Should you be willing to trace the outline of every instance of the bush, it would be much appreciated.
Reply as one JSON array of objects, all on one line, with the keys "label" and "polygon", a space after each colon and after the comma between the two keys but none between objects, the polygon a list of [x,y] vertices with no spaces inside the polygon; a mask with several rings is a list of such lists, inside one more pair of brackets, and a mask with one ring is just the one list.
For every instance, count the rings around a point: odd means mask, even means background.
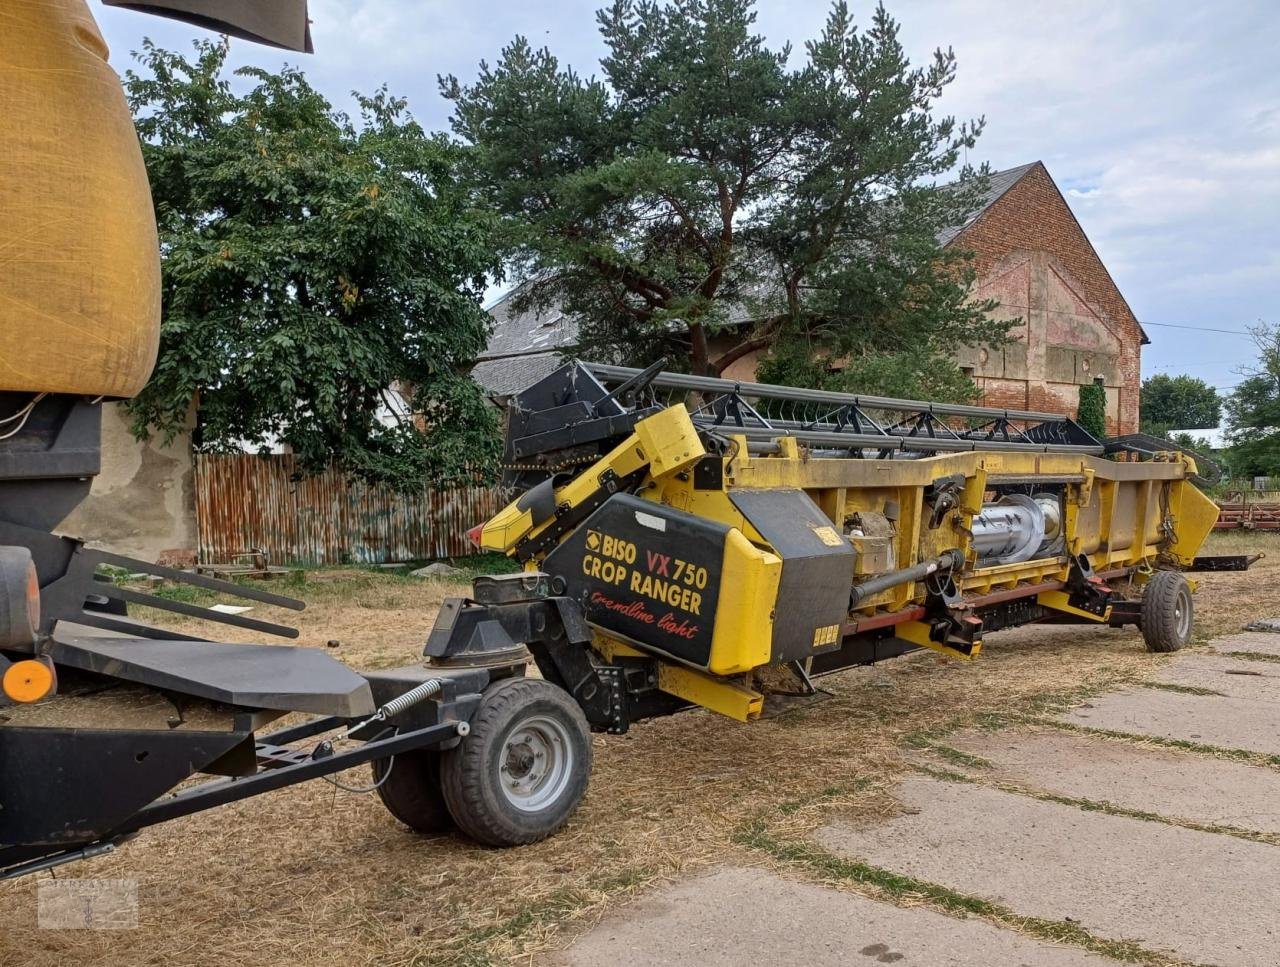
[{"label": "bush", "polygon": [[1096,382],[1079,386],[1079,401],[1077,413],[1077,421],[1087,432],[1100,439],[1106,437],[1106,397],[1105,388]]}]

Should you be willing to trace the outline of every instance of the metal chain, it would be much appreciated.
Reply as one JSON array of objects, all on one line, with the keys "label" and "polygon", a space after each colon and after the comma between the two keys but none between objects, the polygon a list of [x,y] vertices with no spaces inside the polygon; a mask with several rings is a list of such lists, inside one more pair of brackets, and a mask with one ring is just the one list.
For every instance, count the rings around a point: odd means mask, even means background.
[{"label": "metal chain", "polygon": [[544,464],[529,464],[507,463],[500,464],[500,469],[522,471],[538,471],[556,473],[570,467],[595,463],[601,458],[599,454],[568,458],[554,465]]}]

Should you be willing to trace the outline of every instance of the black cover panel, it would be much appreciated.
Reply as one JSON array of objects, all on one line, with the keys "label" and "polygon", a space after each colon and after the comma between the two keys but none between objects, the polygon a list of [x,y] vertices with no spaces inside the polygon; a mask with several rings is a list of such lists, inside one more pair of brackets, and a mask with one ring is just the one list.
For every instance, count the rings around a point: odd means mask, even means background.
[{"label": "black cover panel", "polygon": [[307,0],[103,0],[104,5],[125,8],[187,22],[214,31],[257,42],[290,50],[311,53],[313,49],[307,10]]},{"label": "black cover panel", "polygon": [[370,687],[363,677],[321,651],[296,647],[114,637],[55,635],[50,654],[56,663],[133,682],[241,707],[316,713],[347,718],[368,715],[375,710]]},{"label": "black cover panel", "polygon": [[588,621],[664,653],[705,668],[709,661],[728,526],[623,493],[612,496],[545,559],[544,570],[567,581],[567,595],[580,602]]},{"label": "black cover panel", "polygon": [[0,846],[89,843],[119,826],[142,808],[246,739],[248,732],[136,731],[6,727],[0,729]]},{"label": "black cover panel", "polygon": [[802,659],[840,647],[840,629],[847,614],[854,562],[854,549],[807,494],[798,489],[734,489],[727,493],[734,505],[783,559],[771,655],[774,662]]}]

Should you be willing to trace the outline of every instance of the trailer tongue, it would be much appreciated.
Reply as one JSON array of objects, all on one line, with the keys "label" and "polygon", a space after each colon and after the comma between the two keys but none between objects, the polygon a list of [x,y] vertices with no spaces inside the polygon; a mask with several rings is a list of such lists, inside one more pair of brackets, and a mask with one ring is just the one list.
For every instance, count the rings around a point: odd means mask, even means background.
[{"label": "trailer tongue", "polygon": [[[520,561],[523,573],[477,579],[471,596],[445,602],[418,666],[361,675],[309,650],[194,641],[132,623],[121,611],[137,597],[94,580],[94,567],[111,559],[37,526],[0,521],[0,537],[35,560],[42,614],[2,645],[5,661],[43,663],[64,685],[55,699],[11,705],[0,728],[0,869],[13,876],[104,850],[155,823],[370,761],[374,789],[397,819],[424,833],[456,827],[483,843],[509,846],[550,836],[568,820],[586,788],[591,759],[590,730],[624,733],[637,721],[699,706],[746,723],[760,715],[771,695],[812,693],[816,676],[925,647],[962,660],[976,658],[990,632],[1033,621],[1138,626],[1151,651],[1178,649],[1192,638],[1192,589],[1185,578],[1218,510],[1193,484],[1194,463],[1178,452],[1136,462],[1106,459],[1109,447],[1061,415],[847,395],[571,362],[514,398],[509,412],[506,481],[514,500],[473,534],[479,545]],[[49,487],[82,487],[63,474],[56,443],[45,457]],[[287,712],[308,713],[306,720],[266,734],[267,723]],[[194,773],[228,776],[166,793]],[[6,587],[29,590],[27,570],[10,570]],[[113,693],[127,701],[118,715],[106,699]],[[26,506],[16,490],[5,511]]]}]

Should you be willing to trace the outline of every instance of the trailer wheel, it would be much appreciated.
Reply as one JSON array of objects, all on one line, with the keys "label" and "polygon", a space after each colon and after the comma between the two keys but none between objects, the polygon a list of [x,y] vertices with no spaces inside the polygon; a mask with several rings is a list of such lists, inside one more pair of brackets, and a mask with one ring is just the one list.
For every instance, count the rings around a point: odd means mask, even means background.
[{"label": "trailer wheel", "polygon": [[432,834],[447,832],[453,828],[453,822],[445,802],[441,786],[440,769],[440,754],[432,750],[413,750],[390,758],[371,761],[371,770],[377,793],[384,806],[398,820],[417,833]]},{"label": "trailer wheel", "polygon": [[1174,652],[1191,642],[1194,611],[1190,586],[1183,575],[1176,571],[1157,571],[1148,581],[1142,598],[1140,626],[1147,649],[1152,652]]},{"label": "trailer wheel", "polygon": [[493,846],[510,846],[532,843],[552,835],[566,823],[584,795],[590,774],[592,754],[589,726],[579,706],[564,690],[544,680],[513,678],[500,681],[486,689],[467,736],[456,747],[443,753],[441,775],[445,802],[459,828],[479,842]]}]

